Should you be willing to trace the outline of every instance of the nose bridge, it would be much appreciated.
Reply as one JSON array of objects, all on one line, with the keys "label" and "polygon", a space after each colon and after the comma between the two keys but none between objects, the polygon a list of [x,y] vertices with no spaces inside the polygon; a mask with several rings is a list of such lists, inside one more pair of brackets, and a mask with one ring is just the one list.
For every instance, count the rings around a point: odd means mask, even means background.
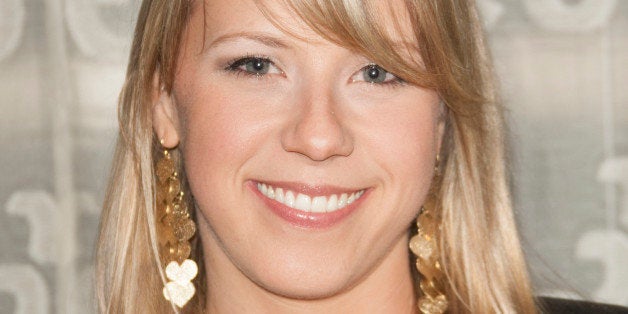
[{"label": "nose bridge", "polygon": [[295,93],[295,104],[297,113],[291,121],[282,137],[282,144],[285,151],[300,153],[316,161],[322,161],[334,156],[348,156],[353,150],[353,143],[345,122],[338,96],[334,91],[332,80],[323,81],[314,79],[303,81],[302,87]]}]

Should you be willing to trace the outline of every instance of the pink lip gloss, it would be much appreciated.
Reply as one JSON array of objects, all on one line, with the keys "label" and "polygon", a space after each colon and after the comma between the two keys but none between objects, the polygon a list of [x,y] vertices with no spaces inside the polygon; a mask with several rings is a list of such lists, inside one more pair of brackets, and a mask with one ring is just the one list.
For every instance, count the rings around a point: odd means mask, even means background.
[{"label": "pink lip gloss", "polygon": [[[248,184],[249,189],[260,198],[263,202],[274,214],[295,226],[311,229],[323,229],[328,228],[339,223],[352,214],[360,205],[367,195],[370,189],[366,189],[358,199],[342,208],[331,212],[309,212],[296,209],[275,200],[269,198],[257,189],[257,182],[249,181]],[[356,192],[356,190],[344,189],[330,186],[314,187],[310,187],[304,184],[280,182],[269,183],[276,188],[280,188],[292,191],[296,193],[301,193],[306,194],[312,197],[324,195],[338,194],[350,192]]]}]

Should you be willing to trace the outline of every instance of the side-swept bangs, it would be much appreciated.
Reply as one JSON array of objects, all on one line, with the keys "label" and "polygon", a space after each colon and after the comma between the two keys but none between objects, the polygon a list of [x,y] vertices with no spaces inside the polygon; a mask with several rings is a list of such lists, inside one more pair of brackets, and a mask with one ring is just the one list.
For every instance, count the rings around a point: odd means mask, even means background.
[{"label": "side-swept bangs", "polygon": [[[482,29],[461,29],[470,25],[478,25],[476,13],[468,11],[468,5],[458,5],[458,1],[419,1],[415,0],[397,1],[325,0],[281,0],[297,18],[301,20],[322,37],[334,43],[363,55],[409,83],[438,91],[442,99],[453,111],[464,114],[470,114],[477,110],[476,104],[486,103],[489,99],[483,93],[484,88],[479,87],[487,80],[478,66],[482,60],[478,37]],[[296,37],[301,37],[293,30],[287,29],[281,21],[287,17],[276,15],[266,0],[257,0],[258,7],[275,26]]]}]

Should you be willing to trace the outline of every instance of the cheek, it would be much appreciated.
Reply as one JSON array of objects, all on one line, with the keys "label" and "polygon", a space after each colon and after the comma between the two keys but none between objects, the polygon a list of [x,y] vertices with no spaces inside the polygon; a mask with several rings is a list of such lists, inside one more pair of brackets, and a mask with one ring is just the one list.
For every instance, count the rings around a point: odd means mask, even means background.
[{"label": "cheek", "polygon": [[238,95],[237,91],[209,86],[205,88],[196,88],[190,93],[191,97],[182,97],[178,103],[184,108],[183,131],[182,147],[185,154],[187,170],[194,172],[198,171],[215,173],[222,170],[231,169],[251,156],[255,149],[256,138],[260,136],[264,126],[261,119],[256,119],[254,114],[244,106],[251,100],[238,98],[232,95]]},{"label": "cheek", "polygon": [[382,167],[386,169],[390,176],[418,178],[431,178],[431,172],[436,155],[437,147],[437,106],[433,105],[436,101],[426,95],[418,102],[407,101],[399,103],[406,105],[392,106],[386,110],[375,113],[376,117],[372,117],[369,127],[366,131],[368,144],[372,154],[377,155]]},{"label": "cheek", "polygon": [[182,115],[182,136],[181,148],[183,155],[185,169],[192,193],[203,215],[214,228],[220,229],[232,225],[240,219],[236,212],[228,210],[234,206],[242,207],[243,195],[247,195],[243,182],[256,158],[268,149],[274,116],[265,109],[269,105],[254,94],[240,92],[238,88],[227,84],[212,84],[212,80],[192,77],[186,85],[180,86],[182,93],[175,99]]},{"label": "cheek", "polygon": [[229,99],[227,91],[210,86],[205,87],[200,84],[193,87],[187,86],[186,95],[180,95],[176,100],[182,114],[182,138],[180,148],[183,154],[185,171],[193,194],[197,202],[204,208],[209,208],[221,207],[221,203],[229,202],[228,196],[223,193],[214,193],[225,186],[232,188],[228,183],[231,178],[226,175],[228,171],[234,169],[242,159],[247,158],[250,138],[255,133],[246,127],[243,116],[234,110],[233,99]]},{"label": "cheek", "polygon": [[184,136],[181,143],[185,169],[191,192],[200,211],[200,217],[209,224],[212,233],[219,234],[222,241],[239,243],[245,239],[246,233],[229,232],[231,227],[246,220],[247,216],[239,217],[232,208],[241,204],[244,187],[239,180],[243,176],[242,168],[259,148],[261,133],[259,119],[253,119],[254,115],[243,108],[248,99],[233,97],[238,93],[222,86],[206,86],[200,85],[188,89],[186,95],[181,95],[177,101],[184,114],[182,126]]},{"label": "cheek", "polygon": [[368,129],[364,130],[368,152],[378,168],[382,170],[382,191],[387,203],[391,205],[391,210],[397,211],[397,217],[402,218],[398,221],[406,221],[414,216],[425,198],[431,185],[438,144],[437,128],[438,102],[436,95],[426,94],[411,100],[399,101],[397,106],[392,106],[377,113],[377,118],[373,117]]}]

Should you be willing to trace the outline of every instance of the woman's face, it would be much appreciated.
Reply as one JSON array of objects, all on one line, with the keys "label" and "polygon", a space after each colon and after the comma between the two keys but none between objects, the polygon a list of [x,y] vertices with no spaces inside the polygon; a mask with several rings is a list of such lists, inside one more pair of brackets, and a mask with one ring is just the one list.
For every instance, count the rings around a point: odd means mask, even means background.
[{"label": "woman's face", "polygon": [[435,159],[443,129],[439,99],[436,92],[401,82],[363,56],[323,39],[281,5],[269,3],[269,8],[281,17],[282,26],[301,35],[300,39],[283,32],[264,17],[252,0],[213,0],[195,4],[183,41],[172,95],[161,98],[154,112],[155,130],[168,146],[179,144],[196,209],[209,276],[231,276],[234,282],[249,283],[279,295],[302,298],[317,298],[341,293],[389,269],[397,269],[405,275],[409,274],[407,231],[425,198],[432,179]]}]

